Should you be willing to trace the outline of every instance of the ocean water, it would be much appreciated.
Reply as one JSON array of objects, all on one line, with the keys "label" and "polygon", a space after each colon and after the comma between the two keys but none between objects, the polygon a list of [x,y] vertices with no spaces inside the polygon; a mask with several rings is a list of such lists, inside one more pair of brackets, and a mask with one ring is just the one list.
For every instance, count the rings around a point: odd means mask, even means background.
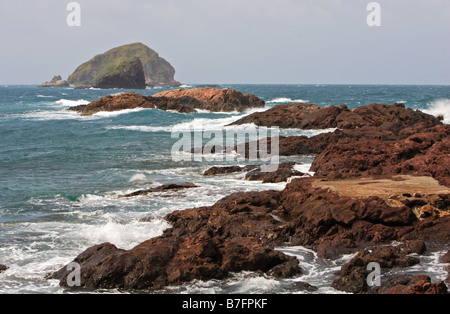
[{"label": "ocean water", "polygon": [[[237,191],[255,191],[284,188],[286,183],[266,184],[244,181],[242,174],[211,178],[202,177],[202,172],[211,166],[225,164],[220,162],[173,161],[170,149],[177,140],[171,137],[171,130],[188,130],[193,127],[205,130],[219,130],[249,113],[262,109],[253,109],[243,113],[211,113],[203,111],[193,114],[183,114],[150,109],[97,114],[91,117],[81,117],[76,113],[67,111],[68,107],[88,103],[106,95],[125,92],[121,90],[78,90],[71,88],[42,89],[35,86],[0,86],[0,263],[10,268],[0,276],[0,293],[64,293],[57,281],[44,279],[46,275],[64,266],[89,247],[105,242],[110,242],[121,248],[130,249],[141,242],[161,234],[169,225],[162,218],[172,211],[214,204],[220,198]],[[446,86],[377,86],[349,85],[222,85],[221,88],[231,88],[256,95],[266,101],[268,108],[278,104],[297,102],[308,102],[325,106],[345,103],[352,108],[376,102],[390,104],[401,101],[408,107],[443,116],[446,123],[450,122],[450,88]],[[304,281],[319,287],[319,293],[339,293],[330,287],[334,274],[351,255],[334,262],[320,259],[313,252],[303,247],[278,248],[287,254],[297,256],[306,274],[289,280],[278,280],[247,272],[236,274],[224,281],[193,282],[180,287],[169,287],[166,292],[185,293],[298,293],[291,285],[297,281]],[[164,184],[190,182],[200,186],[196,189],[118,200],[119,195]],[[446,274],[438,260],[439,251],[421,258],[425,261],[413,271],[430,274],[435,280],[445,278]],[[301,164],[300,169],[307,169],[315,156],[296,156],[285,159]],[[281,130],[282,135],[315,135],[321,131]],[[163,90],[159,88],[136,92],[151,95]],[[149,222],[142,222],[141,218],[155,218]]]}]

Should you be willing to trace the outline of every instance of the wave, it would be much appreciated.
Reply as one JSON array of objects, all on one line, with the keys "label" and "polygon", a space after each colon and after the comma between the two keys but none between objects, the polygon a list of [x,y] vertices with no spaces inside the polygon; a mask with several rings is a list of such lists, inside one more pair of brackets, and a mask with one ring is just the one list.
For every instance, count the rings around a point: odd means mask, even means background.
[{"label": "wave", "polygon": [[55,104],[60,106],[67,107],[73,107],[81,105],[86,105],[90,103],[91,102],[83,99],[77,100],[73,100],[61,99],[56,101],[55,100]]},{"label": "wave", "polygon": [[39,95],[38,95],[35,97],[42,98],[54,98],[54,96]]},{"label": "wave", "polygon": [[276,98],[272,100],[266,102],[269,103],[277,103],[281,104],[294,103],[307,103],[308,101],[309,100],[297,99],[294,100],[290,98],[280,97],[281,98]]},{"label": "wave", "polygon": [[448,124],[450,124],[450,99],[438,99],[428,104],[428,108],[426,109],[422,109],[420,110],[426,113],[437,117],[441,116],[444,118],[443,123]]}]

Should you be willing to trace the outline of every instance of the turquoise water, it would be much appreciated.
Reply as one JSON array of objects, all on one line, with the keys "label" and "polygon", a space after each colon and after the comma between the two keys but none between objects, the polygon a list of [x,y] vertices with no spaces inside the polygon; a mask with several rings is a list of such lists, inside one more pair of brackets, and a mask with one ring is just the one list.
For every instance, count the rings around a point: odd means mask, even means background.
[{"label": "turquoise water", "polygon": [[[16,292],[23,293],[62,293],[57,282],[45,280],[45,275],[60,268],[90,246],[108,241],[127,249],[151,237],[159,235],[168,226],[161,218],[171,211],[212,204],[225,195],[238,191],[273,189],[283,189],[286,184],[267,184],[243,181],[242,174],[220,178],[202,178],[202,171],[218,163],[176,162],[172,160],[171,147],[178,140],[171,138],[171,130],[184,130],[194,126],[209,130],[217,130],[254,110],[243,113],[208,113],[182,114],[151,109],[98,114],[91,117],[81,117],[66,110],[71,106],[87,103],[106,95],[124,92],[116,90],[78,90],[70,88],[42,89],[35,86],[0,86],[0,263],[11,268],[0,276],[0,293]],[[434,115],[443,115],[447,124],[450,117],[450,88],[446,86],[282,85],[222,85],[221,88],[231,88],[258,96],[267,102],[267,107],[289,102],[309,102],[325,106],[345,103],[352,108],[376,102],[383,103],[403,102],[407,107],[425,110]],[[208,283],[206,290],[216,292],[253,291],[251,285],[254,281],[263,292],[283,290],[285,283],[249,275],[245,278],[238,277],[224,288],[223,283]],[[191,182],[200,185],[199,189],[172,193],[131,199],[117,199],[118,195],[163,184],[178,182]],[[312,252],[300,249],[310,266],[317,268],[320,263],[315,257],[307,258]],[[283,135],[315,135],[316,131],[282,130]],[[313,156],[299,156],[288,159],[307,164],[312,163]],[[320,280],[316,277],[331,269],[322,265],[312,282],[320,285]],[[202,292],[202,284],[185,286],[195,292]],[[163,89],[151,89],[137,92],[147,95],[155,94]],[[150,223],[140,222],[144,217],[154,217]],[[322,289],[328,289],[326,279]]]}]

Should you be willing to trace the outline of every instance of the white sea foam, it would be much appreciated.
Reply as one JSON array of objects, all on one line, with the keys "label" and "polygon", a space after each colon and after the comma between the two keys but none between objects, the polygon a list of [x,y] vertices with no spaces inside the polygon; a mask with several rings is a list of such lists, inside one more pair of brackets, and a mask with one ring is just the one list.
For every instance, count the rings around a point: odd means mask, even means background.
[{"label": "white sea foam", "polygon": [[277,103],[281,104],[294,103],[304,103],[308,102],[308,100],[298,99],[294,99],[283,97],[279,97],[281,98],[276,98],[272,100],[266,102],[269,103]]},{"label": "white sea foam", "polygon": [[82,225],[79,231],[79,235],[87,240],[91,243],[103,243],[108,242],[113,244],[122,249],[131,249],[140,243],[149,239],[162,235],[164,230],[165,230],[171,226],[163,219],[155,219],[148,222],[133,221],[128,223],[122,223],[111,220],[102,225]]},{"label": "white sea foam", "polygon": [[133,175],[129,180],[129,182],[144,182],[148,179],[147,178],[144,173],[140,173]]},{"label": "white sea foam", "polygon": [[91,102],[83,99],[77,100],[73,100],[61,99],[57,101],[54,103],[63,107],[73,107],[81,105],[86,105],[90,103]]},{"label": "white sea foam", "polygon": [[54,98],[54,96],[39,95],[36,96],[39,98]]},{"label": "white sea foam", "polygon": [[295,169],[293,170],[299,171],[303,173],[307,174],[311,176],[314,176],[315,172],[311,172],[310,169],[312,164],[296,164],[293,168]]},{"label": "white sea foam", "polygon": [[444,117],[444,121],[442,121],[446,124],[450,124],[450,99],[439,99],[434,101],[429,104],[427,109],[422,109],[420,110],[428,114],[433,115],[437,117],[439,116],[443,116]]}]

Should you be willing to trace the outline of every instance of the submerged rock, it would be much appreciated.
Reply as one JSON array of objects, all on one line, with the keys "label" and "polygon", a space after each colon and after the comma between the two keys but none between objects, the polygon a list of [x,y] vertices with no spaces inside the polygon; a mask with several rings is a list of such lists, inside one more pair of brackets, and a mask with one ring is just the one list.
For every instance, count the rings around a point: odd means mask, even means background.
[{"label": "submerged rock", "polygon": [[197,188],[199,187],[194,184],[190,183],[185,183],[181,184],[169,184],[160,186],[155,188],[144,190],[142,190],[125,195],[120,195],[119,198],[128,198],[138,196],[149,195],[147,194],[158,192],[178,191],[180,190],[193,188]]}]

